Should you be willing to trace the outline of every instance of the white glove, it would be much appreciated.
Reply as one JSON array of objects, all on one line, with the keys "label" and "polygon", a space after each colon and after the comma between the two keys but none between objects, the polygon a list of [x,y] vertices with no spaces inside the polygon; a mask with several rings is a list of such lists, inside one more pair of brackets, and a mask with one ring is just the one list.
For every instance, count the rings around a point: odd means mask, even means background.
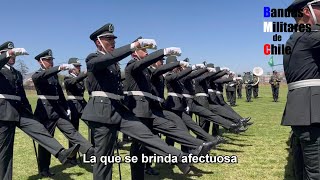
[{"label": "white glove", "polygon": [[230,70],[230,69],[226,67],[222,67],[221,70],[231,71]]},{"label": "white glove", "polygon": [[194,70],[199,69],[195,66],[197,65],[193,65],[191,66],[192,70]]},{"label": "white glove", "polygon": [[207,70],[210,72],[216,72],[216,69],[215,68],[207,67]]},{"label": "white glove", "polygon": [[204,68],[207,67],[203,64],[196,64],[196,67],[200,68]]},{"label": "white glove", "polygon": [[167,56],[173,55],[176,56],[180,56],[181,54],[181,49],[177,47],[168,47],[170,48],[165,48],[164,51],[164,55]]},{"label": "white glove", "polygon": [[188,106],[185,108],[186,113],[187,112],[188,113],[190,109]]},{"label": "white glove", "polygon": [[25,55],[29,55],[27,51],[23,48],[14,48],[10,50],[14,53],[15,56]]},{"label": "white glove", "polygon": [[69,109],[67,109],[67,115],[70,119],[71,117],[71,110]]},{"label": "white glove", "polygon": [[141,48],[152,49],[157,49],[157,45],[155,40],[153,39],[139,39],[138,41],[141,47]]},{"label": "white glove", "polygon": [[59,66],[59,70],[66,70],[75,69],[75,66],[72,64],[63,64]]},{"label": "white glove", "polygon": [[189,63],[185,61],[179,61],[180,66],[187,67],[189,66]]}]

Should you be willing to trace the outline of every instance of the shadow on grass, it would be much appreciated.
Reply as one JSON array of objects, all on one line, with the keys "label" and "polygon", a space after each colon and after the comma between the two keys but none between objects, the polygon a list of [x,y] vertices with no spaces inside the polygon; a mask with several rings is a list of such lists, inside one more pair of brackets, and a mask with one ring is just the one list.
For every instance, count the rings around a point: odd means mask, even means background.
[{"label": "shadow on grass", "polygon": [[[67,180],[74,180],[77,178],[71,178],[71,176],[80,176],[84,174],[83,172],[73,173],[63,173],[62,171],[69,168],[73,168],[75,166],[70,164],[61,165],[62,164],[55,166],[51,168],[50,167],[50,172],[54,173],[56,174],[52,177],[50,177],[51,179],[62,180],[60,179]],[[79,167],[84,169],[89,172],[92,173],[93,170],[91,164],[79,163],[78,165]],[[43,178],[38,174],[36,175],[29,176],[28,180],[37,180]],[[78,163],[79,161],[81,159],[78,159]]]},{"label": "shadow on grass", "polygon": [[249,144],[239,144],[231,142],[227,142],[223,144],[235,145],[236,146],[242,147],[253,146]]},{"label": "shadow on grass", "polygon": [[220,148],[216,148],[216,150],[227,152],[238,153],[244,152],[245,151],[234,150],[224,149]]},{"label": "shadow on grass", "polygon": [[243,139],[237,139],[232,137],[224,136],[223,135],[224,138],[229,139],[233,141],[247,141]]},{"label": "shadow on grass", "polygon": [[[159,173],[161,173],[157,176],[153,176],[147,175],[146,174],[145,179],[149,180],[172,179],[191,180],[195,178],[193,177],[201,177],[203,173],[204,174],[212,174],[215,172],[207,171],[203,171],[195,167],[191,166],[191,171],[189,174],[185,175],[181,173],[175,173],[173,170],[174,166],[169,164],[155,164],[155,169],[159,170]],[[192,177],[194,178],[191,178]]]}]

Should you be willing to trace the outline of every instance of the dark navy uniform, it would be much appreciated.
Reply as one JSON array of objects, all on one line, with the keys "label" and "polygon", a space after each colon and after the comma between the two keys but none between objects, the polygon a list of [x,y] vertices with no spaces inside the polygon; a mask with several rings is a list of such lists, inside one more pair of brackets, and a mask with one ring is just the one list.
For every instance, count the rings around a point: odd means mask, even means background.
[{"label": "dark navy uniform", "polygon": [[253,78],[250,72],[246,72],[244,76],[244,81],[246,93],[246,96],[247,102],[251,102],[252,94],[253,87],[252,86],[253,82]]},{"label": "dark navy uniform", "polygon": [[[70,118],[72,125],[76,128],[74,129],[79,130],[79,120],[81,117],[83,110],[87,103],[85,99],[84,100],[85,85],[84,81],[87,76],[86,73],[82,72],[81,73],[77,75],[73,73],[69,73],[69,76],[65,76],[64,81],[64,83],[67,95],[67,100],[68,106],[71,112],[71,118]],[[80,61],[76,58],[70,58],[68,63],[77,66],[81,66]],[[93,144],[92,137],[90,134],[91,133],[89,130],[89,138],[92,144]],[[72,142],[69,141],[69,146],[72,146]],[[74,161],[75,159],[77,157],[74,157]]]},{"label": "dark navy uniform", "polygon": [[[285,45],[291,47],[293,53],[283,56],[283,63],[285,75],[288,85],[288,90],[286,106],[283,115],[281,125],[287,126],[291,126],[294,134],[300,141],[300,143],[295,143],[302,148],[302,154],[293,157],[295,161],[301,157],[303,157],[303,161],[297,162],[304,165],[304,176],[303,179],[320,179],[320,125],[320,113],[319,109],[320,103],[320,71],[319,67],[320,61],[320,26],[317,24],[311,26],[311,32],[294,32],[287,41]],[[308,4],[307,3],[311,0],[302,0],[298,1],[294,1],[288,8],[297,11]],[[311,15],[311,21],[315,21]],[[317,14],[318,22],[320,17]],[[302,22],[305,15],[301,18]],[[316,3],[317,7],[320,3]],[[300,173],[303,170],[299,169]]]},{"label": "dark navy uniform", "polygon": [[[37,119],[46,127],[52,136],[54,135],[55,129],[57,126],[61,132],[74,144],[80,144],[80,152],[89,154],[93,153],[92,145],[76,130],[70,122],[69,118],[67,114],[68,106],[67,102],[64,96],[63,91],[59,83],[57,74],[60,72],[60,67],[56,66],[45,70],[41,68],[32,75],[32,79],[34,83],[37,93],[38,97],[37,104],[34,114]],[[40,171],[48,171],[50,164],[50,153],[46,150],[43,147],[39,146],[39,165]],[[48,57],[52,58],[52,51],[48,49],[34,58],[39,61],[44,57]]]},{"label": "dark navy uniform", "polygon": [[[192,72],[192,68],[185,68],[185,69],[178,73],[171,72],[166,75],[165,78],[166,85],[168,93],[168,97],[165,101],[165,108],[168,110],[173,112],[179,116],[184,122],[186,126],[198,136],[202,138],[203,140],[208,142],[211,141],[215,141],[216,139],[206,132],[195,122],[194,121],[190,115],[189,112],[186,112],[187,108],[187,102],[185,98],[182,94],[185,92],[185,88],[183,84],[182,84],[180,80],[185,77]],[[169,144],[173,144],[172,140],[167,138],[166,141]],[[173,62],[177,61],[176,59],[171,61]],[[168,62],[168,58],[166,63],[170,63],[172,62]]]},{"label": "dark navy uniform", "polygon": [[230,106],[235,106],[236,104],[236,81],[232,81],[228,83],[226,89],[227,92],[228,90],[230,97]]},{"label": "dark navy uniform", "polygon": [[253,76],[253,84],[255,85],[252,85],[253,96],[254,98],[258,98],[259,86],[259,77],[254,75]]},{"label": "dark navy uniform", "polygon": [[[209,108],[211,111],[221,116],[234,122],[238,123],[241,118],[241,116],[233,110],[231,106],[225,102],[223,95],[223,84],[231,82],[234,78],[227,78],[221,77],[223,78],[209,80],[209,83],[210,89],[208,89],[209,99],[209,104],[210,102]],[[218,132],[219,134],[219,126],[214,124],[212,130],[212,134],[216,136]],[[203,126],[206,131],[209,131],[209,127],[211,127],[207,124]],[[226,73],[225,71],[224,76]]]},{"label": "dark navy uniform", "polygon": [[[0,53],[0,84],[1,82],[0,91],[0,109],[2,113],[0,113],[0,179],[11,180],[12,178],[13,146],[14,142],[15,128],[18,127],[35,140],[44,148],[56,157],[58,157],[60,161],[64,163],[67,157],[63,160],[60,153],[64,149],[61,144],[56,141],[49,133],[42,124],[35,120],[33,116],[32,110],[23,87],[23,79],[21,73],[9,64],[7,64],[11,57],[5,52],[8,50],[13,48],[13,42],[6,42],[0,46],[0,52],[1,50],[5,53]],[[77,147],[73,153],[73,156],[79,147]]]},{"label": "dark navy uniform", "polygon": [[[238,99],[241,99],[242,97],[242,90],[243,80],[241,79],[237,79],[236,82],[237,83],[236,86],[237,95]],[[238,78],[241,78],[241,75],[238,75]]]},{"label": "dark navy uniform", "polygon": [[[154,132],[163,134],[166,136],[171,138],[185,146],[187,146],[193,149],[198,148],[202,148],[203,141],[197,139],[192,136],[187,132],[177,127],[172,121],[173,117],[169,120],[164,118],[165,116],[161,110],[153,109],[151,108],[151,104],[153,100],[158,99],[158,96],[152,95],[152,89],[154,89],[151,82],[151,78],[153,75],[147,67],[156,62],[164,56],[164,51],[165,50],[161,49],[157,51],[152,53],[143,59],[139,60],[135,59],[129,61],[125,69],[126,81],[125,88],[127,95],[128,102],[128,106],[137,117],[147,126]],[[140,145],[134,142],[131,146],[132,155],[136,155],[140,156],[141,152],[140,149],[141,149]],[[139,172],[139,169],[136,168],[137,164],[136,162],[130,166],[132,166],[132,172]],[[142,179],[144,178],[140,175],[132,173],[132,179]],[[140,170],[141,174],[144,172]]]},{"label": "dark navy uniform", "polygon": [[[132,52],[131,44],[129,44],[118,48],[107,54],[100,51],[89,54],[86,59],[88,80],[88,89],[92,96],[89,101],[83,112],[82,119],[89,121],[89,125],[93,132],[95,145],[95,154],[98,160],[102,156],[112,156],[117,136],[117,131],[121,131],[123,133],[128,135],[134,139],[144,143],[145,147],[156,154],[161,155],[167,155],[180,156],[182,152],[174,148],[168,146],[160,138],[152,133],[149,128],[142,124],[138,118],[123,105],[122,100],[123,91],[121,81],[121,74],[118,62],[129,56]],[[112,163],[105,165],[99,161],[93,166],[93,175],[95,180],[100,179],[112,179]],[[113,34],[113,24],[107,24],[91,34],[90,39],[94,41],[98,39],[102,35],[107,37],[116,38]]]},{"label": "dark navy uniform", "polygon": [[[275,102],[279,101],[278,100],[279,91],[280,83],[281,81],[277,75],[272,75],[269,81],[269,82],[271,85],[272,93],[274,101]],[[274,73],[276,73],[275,70]]]}]

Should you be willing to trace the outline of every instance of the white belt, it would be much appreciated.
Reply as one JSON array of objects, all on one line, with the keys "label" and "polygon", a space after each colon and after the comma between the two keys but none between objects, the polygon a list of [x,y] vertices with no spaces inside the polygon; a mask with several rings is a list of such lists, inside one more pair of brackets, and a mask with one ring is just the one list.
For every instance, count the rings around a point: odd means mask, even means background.
[{"label": "white belt", "polygon": [[101,91],[93,91],[91,95],[93,96],[91,97],[107,97],[112,99],[119,100],[123,99],[123,96],[117,94]]},{"label": "white belt", "polygon": [[157,96],[155,96],[152,94],[147,92],[139,91],[124,91],[124,95],[125,94],[129,96],[142,96],[149,97],[149,98],[160,102],[164,102],[164,99]]},{"label": "white belt", "polygon": [[288,90],[291,90],[305,87],[320,86],[320,79],[307,79],[309,80],[304,80],[293,82],[288,84]]},{"label": "white belt", "polygon": [[0,94],[0,99],[7,99],[21,101],[21,97],[19,96],[4,94]]},{"label": "white belt", "polygon": [[194,95],[198,97],[199,96],[204,96],[208,97],[208,94],[204,93],[197,93]]},{"label": "white belt", "polygon": [[216,91],[216,94],[223,94],[219,91]]},{"label": "white belt", "polygon": [[51,100],[59,100],[59,96],[55,96],[43,95],[38,95],[39,100],[40,99]]},{"label": "white belt", "polygon": [[76,96],[68,95],[67,98],[69,100],[82,100],[85,99],[81,96]]},{"label": "white belt", "polygon": [[212,89],[208,89],[208,92],[214,92],[214,90]]},{"label": "white belt", "polygon": [[193,98],[193,95],[186,94],[182,94],[183,97],[189,98]]},{"label": "white belt", "polygon": [[170,92],[169,91],[168,96],[173,96],[183,98],[183,95],[181,94]]}]

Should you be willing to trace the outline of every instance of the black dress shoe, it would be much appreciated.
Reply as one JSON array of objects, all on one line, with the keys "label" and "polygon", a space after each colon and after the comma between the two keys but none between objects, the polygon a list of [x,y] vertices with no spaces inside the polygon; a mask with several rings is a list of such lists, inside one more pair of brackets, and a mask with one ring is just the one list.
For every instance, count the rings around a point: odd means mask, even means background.
[{"label": "black dress shoe", "polygon": [[68,159],[69,157],[69,159],[75,157],[77,152],[78,152],[80,146],[79,144],[75,144],[75,145],[68,149],[64,149],[58,153],[57,157],[62,164],[66,163]]},{"label": "black dress shoe", "polygon": [[178,158],[178,163],[174,164],[177,165],[179,169],[183,174],[187,174],[189,173],[191,169],[190,167],[190,163],[182,163],[182,160],[184,156],[189,156],[189,154],[187,153],[183,153],[179,155]]},{"label": "black dress shoe", "polygon": [[247,122],[247,124],[246,122],[247,126],[249,126],[255,123],[253,122]]},{"label": "black dress shoe", "polygon": [[245,127],[249,126],[253,124],[253,122],[249,122],[251,118],[242,118],[244,119],[240,119],[240,121],[243,125]]},{"label": "black dress shoe", "polygon": [[216,145],[215,146],[217,146],[217,145],[227,143],[227,140],[220,136],[216,136],[215,139],[216,137]]},{"label": "black dress shoe", "polygon": [[206,142],[201,145],[197,148],[191,151],[191,154],[195,155],[193,156],[198,156],[198,157],[202,155],[206,155],[215,145],[215,142],[213,141],[211,142]]},{"label": "black dress shoe", "polygon": [[146,169],[145,172],[146,174],[151,175],[155,175],[155,176],[159,175],[159,172],[156,170],[150,167]]},{"label": "black dress shoe", "polygon": [[43,177],[51,177],[55,175],[55,174],[50,172],[49,170],[44,170],[46,171],[43,171],[39,174]]},{"label": "black dress shoe", "polygon": [[243,126],[241,120],[240,122],[236,124],[232,124],[232,125],[229,129],[229,131],[233,133],[238,134],[242,132],[244,132],[248,129],[247,128]]}]

